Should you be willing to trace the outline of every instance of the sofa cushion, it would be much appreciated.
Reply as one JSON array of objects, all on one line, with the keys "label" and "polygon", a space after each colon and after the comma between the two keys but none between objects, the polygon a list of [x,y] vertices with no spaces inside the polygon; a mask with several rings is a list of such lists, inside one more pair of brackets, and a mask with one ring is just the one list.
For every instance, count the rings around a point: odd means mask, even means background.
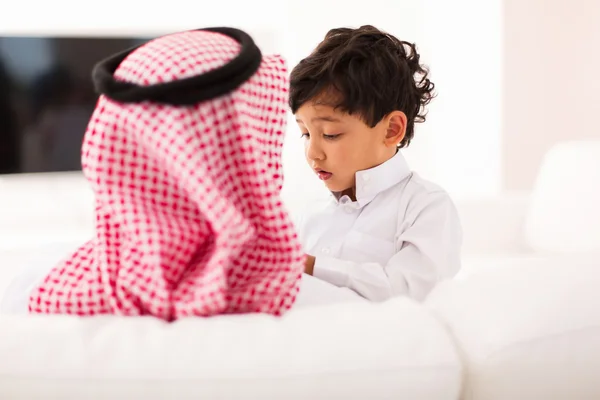
[{"label": "sofa cushion", "polygon": [[523,262],[470,275],[463,280],[445,282],[433,290],[426,303],[447,325],[462,352],[467,369],[464,399],[490,400],[519,399],[600,399],[598,376],[600,369],[600,309],[598,301],[598,289],[600,285],[600,260],[593,257],[530,258],[528,263]]},{"label": "sofa cushion", "polygon": [[442,325],[421,305],[406,299],[397,299],[384,303],[348,303],[298,309],[280,319],[264,315],[247,315],[184,319],[170,324],[149,317],[129,318],[111,316],[81,318],[62,316],[0,316],[0,398],[113,399],[117,398],[138,399],[174,398],[179,399],[380,399],[391,398],[456,400],[460,389],[462,367],[452,341]]},{"label": "sofa cushion", "polygon": [[[0,313],[26,312],[28,303],[29,291],[43,279],[53,267],[76,250],[91,237],[79,239],[81,240],[63,241],[58,240],[52,244],[38,245],[29,242],[29,246],[16,246],[10,249],[0,249]],[[56,238],[57,234],[50,237]]]}]

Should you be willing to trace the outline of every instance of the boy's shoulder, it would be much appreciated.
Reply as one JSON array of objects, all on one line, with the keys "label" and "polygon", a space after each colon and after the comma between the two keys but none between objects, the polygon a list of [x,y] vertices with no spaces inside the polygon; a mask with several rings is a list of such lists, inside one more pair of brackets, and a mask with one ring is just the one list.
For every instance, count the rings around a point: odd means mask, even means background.
[{"label": "boy's shoulder", "polygon": [[412,194],[417,195],[422,195],[426,196],[431,195],[445,195],[449,197],[449,195],[445,189],[441,186],[433,182],[422,177],[416,172],[412,172],[408,182],[404,190]]},{"label": "boy's shoulder", "polygon": [[373,200],[372,212],[378,214],[383,212],[388,213],[397,212],[401,220],[415,218],[420,215],[422,210],[433,207],[454,208],[454,204],[448,192],[440,185],[422,177],[417,173],[412,171],[407,177],[385,191],[376,196]]},{"label": "boy's shoulder", "polygon": [[401,194],[401,200],[398,205],[402,209],[404,209],[404,217],[412,216],[416,218],[420,215],[422,210],[433,207],[436,208],[449,210],[454,213],[457,210],[455,204],[449,193],[443,187],[438,184],[428,180],[413,172],[409,180],[404,187]]}]

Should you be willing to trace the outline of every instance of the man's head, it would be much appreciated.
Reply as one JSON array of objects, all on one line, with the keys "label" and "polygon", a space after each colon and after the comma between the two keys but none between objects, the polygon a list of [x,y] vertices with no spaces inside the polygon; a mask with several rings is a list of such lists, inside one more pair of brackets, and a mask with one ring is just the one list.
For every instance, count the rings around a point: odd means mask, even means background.
[{"label": "man's head", "polygon": [[414,45],[400,40],[371,26],[364,26],[357,29],[342,28],[330,30],[314,52],[299,63],[291,72],[290,93],[290,106],[305,139],[305,153],[309,165],[317,171],[325,171],[318,174],[332,192],[340,192],[353,188],[355,172],[374,167],[386,161],[396,153],[397,149],[408,146],[414,135],[414,123],[425,121],[425,107],[432,98],[434,85],[428,78],[428,70],[419,63],[419,56]]},{"label": "man's head", "polygon": [[[156,38],[132,50],[109,57],[95,66],[94,83],[101,95],[89,123],[82,146],[82,167],[96,198],[96,233],[93,239],[55,268],[44,284],[30,295],[31,313],[150,315],[170,321],[182,317],[255,312],[280,315],[292,306],[297,295],[305,258],[292,223],[280,199],[281,157],[287,110],[288,76],[284,60],[277,56],[262,55],[247,34],[234,28],[224,27],[181,32]],[[114,290],[105,290],[108,277]],[[77,280],[92,283],[85,285],[74,284]]]}]

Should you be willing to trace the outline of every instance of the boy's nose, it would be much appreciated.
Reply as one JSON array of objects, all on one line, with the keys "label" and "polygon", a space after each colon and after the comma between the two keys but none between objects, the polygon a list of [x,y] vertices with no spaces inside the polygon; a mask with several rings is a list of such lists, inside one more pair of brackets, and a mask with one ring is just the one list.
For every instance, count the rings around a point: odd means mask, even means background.
[{"label": "boy's nose", "polygon": [[324,158],[324,154],[322,150],[318,145],[317,141],[309,140],[307,144],[306,145],[306,157],[310,160],[316,161],[323,160]]}]

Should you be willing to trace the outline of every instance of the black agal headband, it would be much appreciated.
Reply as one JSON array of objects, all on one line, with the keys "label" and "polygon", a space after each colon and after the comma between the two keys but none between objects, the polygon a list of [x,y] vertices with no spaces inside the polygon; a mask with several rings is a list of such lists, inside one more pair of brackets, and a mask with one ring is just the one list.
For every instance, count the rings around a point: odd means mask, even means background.
[{"label": "black agal headband", "polygon": [[225,94],[234,90],[251,77],[259,68],[262,58],[262,54],[250,36],[246,33],[238,29],[225,27],[197,29],[201,31],[207,31],[220,33],[228,36],[240,43],[241,47],[240,53],[231,61],[219,68],[200,75],[165,83],[160,83],[148,86],[142,86],[114,79],[114,73],[123,60],[140,46],[135,47],[112,56],[96,64],[91,74],[96,92],[118,102],[125,103],[135,103],[147,101],[178,106],[193,105]]}]

